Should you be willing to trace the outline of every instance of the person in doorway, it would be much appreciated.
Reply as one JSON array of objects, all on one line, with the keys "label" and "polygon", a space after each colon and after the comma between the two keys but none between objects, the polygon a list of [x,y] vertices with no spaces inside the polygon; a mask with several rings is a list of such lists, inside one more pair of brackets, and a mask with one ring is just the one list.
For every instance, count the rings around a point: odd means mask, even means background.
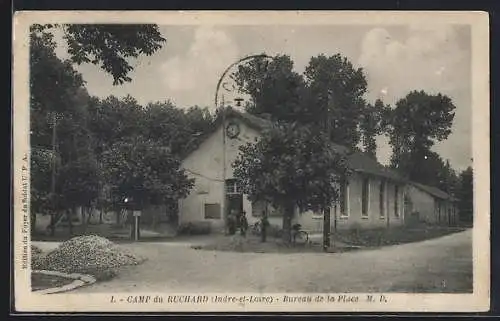
[{"label": "person in doorway", "polygon": [[228,215],[228,227],[229,235],[234,235],[236,232],[236,226],[237,214],[235,209],[232,209]]},{"label": "person in doorway", "polygon": [[240,231],[242,236],[246,237],[246,233],[248,228],[248,221],[246,216],[246,212],[244,211],[243,211],[240,216]]}]

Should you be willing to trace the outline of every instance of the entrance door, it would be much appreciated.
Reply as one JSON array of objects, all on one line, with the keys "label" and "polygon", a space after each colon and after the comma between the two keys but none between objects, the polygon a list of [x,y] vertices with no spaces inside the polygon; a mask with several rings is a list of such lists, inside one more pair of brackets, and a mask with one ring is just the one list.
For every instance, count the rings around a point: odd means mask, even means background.
[{"label": "entrance door", "polygon": [[243,196],[240,194],[230,194],[228,195],[227,196],[227,212],[228,214],[235,210],[237,214],[238,213],[242,213],[243,209]]},{"label": "entrance door", "polygon": [[[236,180],[232,179],[228,179],[226,182],[226,214],[225,212],[226,218],[233,210],[239,215],[243,210],[243,196],[239,188]],[[239,227],[239,220],[237,220],[237,227]]]}]

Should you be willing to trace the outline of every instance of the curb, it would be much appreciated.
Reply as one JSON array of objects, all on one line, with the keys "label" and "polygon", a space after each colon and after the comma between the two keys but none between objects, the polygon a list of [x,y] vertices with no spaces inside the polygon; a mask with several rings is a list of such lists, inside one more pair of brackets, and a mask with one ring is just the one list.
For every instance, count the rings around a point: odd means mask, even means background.
[{"label": "curb", "polygon": [[32,291],[32,293],[39,294],[51,294],[65,292],[70,291],[75,289],[86,285],[90,285],[96,282],[96,280],[93,276],[89,275],[82,274],[76,273],[72,273],[70,274],[56,271],[40,270],[32,270],[31,273],[36,273],[55,276],[64,277],[64,278],[75,279],[72,283],[59,287],[52,288],[41,290],[36,291]]}]

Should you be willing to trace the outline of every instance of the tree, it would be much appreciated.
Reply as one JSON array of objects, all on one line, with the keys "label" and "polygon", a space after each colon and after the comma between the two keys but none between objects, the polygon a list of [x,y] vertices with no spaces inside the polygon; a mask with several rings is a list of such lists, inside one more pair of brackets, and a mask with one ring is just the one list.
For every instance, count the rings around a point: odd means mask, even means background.
[{"label": "tree", "polygon": [[95,152],[99,160],[102,152],[110,147],[115,143],[135,137],[139,135],[144,135],[146,129],[144,112],[142,107],[132,96],[128,95],[120,99],[114,96],[110,96],[101,100],[94,98],[89,102],[88,111],[90,119],[88,125],[89,129],[93,135]]},{"label": "tree", "polygon": [[170,148],[172,155],[179,157],[190,147],[197,144],[202,136],[213,128],[215,118],[210,113],[207,108],[204,109],[197,106],[192,107],[186,110],[175,107],[171,102],[157,102],[148,104],[143,110],[144,114],[144,136],[162,144],[162,145]]},{"label": "tree", "polygon": [[52,134],[51,125],[54,113],[63,113],[73,109],[74,98],[79,90],[84,84],[81,74],[77,73],[68,61],[61,61],[54,52],[56,45],[51,34],[31,32],[30,35],[30,108],[31,138],[31,144],[37,146],[51,147],[51,142]]},{"label": "tree", "polygon": [[41,148],[33,147],[30,152],[30,204],[31,224],[32,222],[31,230],[35,232],[36,220],[36,213],[51,214],[52,212],[52,207],[50,191],[51,191],[51,176],[52,164],[59,161],[53,158],[58,156],[51,152],[51,150]]},{"label": "tree", "polygon": [[185,113],[188,125],[190,128],[192,135],[199,136],[206,133],[210,131],[214,128],[214,124],[216,116],[211,113],[207,107],[191,106]]},{"label": "tree", "polygon": [[360,138],[359,123],[362,117],[365,105],[363,98],[367,85],[365,77],[361,68],[356,69],[346,58],[337,54],[330,57],[322,55],[312,57],[304,73],[299,74],[293,70],[293,61],[287,55],[278,55],[271,61],[265,58],[251,60],[248,64],[242,65],[232,76],[241,92],[248,94],[251,98],[251,103],[247,108],[248,112],[261,115],[269,114],[272,120],[295,122],[300,124],[320,126],[326,132],[330,131],[330,138],[335,142],[352,148],[356,146]]},{"label": "tree", "polygon": [[[83,215],[85,207],[90,211],[94,206],[94,204],[98,197],[99,189],[99,170],[97,160],[91,155],[77,158],[61,166],[58,175],[57,193],[59,196],[59,202],[60,210],[65,211],[68,221],[70,236],[72,233],[72,214],[76,213],[76,208],[81,206]],[[86,220],[84,219],[84,223],[86,227]]]},{"label": "tree", "polygon": [[374,105],[369,104],[364,108],[364,112],[361,118],[360,125],[362,136],[362,141],[365,153],[376,159],[376,152],[377,148],[376,141],[376,136],[384,133],[387,127],[387,123],[386,121],[388,113],[390,113],[390,106],[385,106],[381,100],[377,99]]},{"label": "tree", "polygon": [[313,105],[315,109],[315,113],[316,117],[315,122],[323,125],[324,130],[330,127],[330,139],[334,142],[348,147],[353,148],[358,144],[361,134],[358,126],[364,113],[365,102],[362,96],[366,93],[367,84],[365,76],[362,68],[355,68],[349,60],[339,54],[328,57],[324,55],[312,57],[304,73],[304,77],[307,85],[309,94],[308,105]]},{"label": "tree", "polygon": [[[86,93],[83,89],[83,79],[73,68],[69,62],[60,60],[55,54],[55,43],[51,34],[32,32],[30,34],[30,139],[32,154],[32,169],[31,173],[33,185],[31,192],[36,204],[32,207],[34,219],[37,212],[50,213],[51,217],[51,232],[54,233],[55,225],[60,208],[60,196],[53,188],[57,178],[58,168],[81,151],[88,142],[88,134],[85,130],[85,105]],[[62,138],[57,140],[56,135]],[[47,160],[51,163],[47,166]]]},{"label": "tree", "polygon": [[139,137],[117,142],[104,152],[102,156],[102,172],[106,182],[115,188],[117,193],[125,197],[130,197],[139,204],[145,206],[151,204],[155,205],[164,204],[168,205],[177,204],[178,200],[186,196],[194,184],[193,180],[188,178],[184,171],[180,167],[180,161],[172,155],[169,149],[151,140]]},{"label": "tree", "polygon": [[444,140],[449,136],[454,117],[454,111],[455,107],[450,98],[444,95],[439,94],[435,95],[430,95],[422,91],[412,91],[404,98],[398,101],[395,108],[391,114],[389,134],[390,142],[393,149],[393,154],[391,160],[392,165],[404,172],[408,173],[410,179],[418,180],[423,170],[422,161],[436,142]]},{"label": "tree", "polygon": [[[116,85],[131,80],[127,75],[132,69],[126,59],[144,54],[149,55],[158,50],[163,41],[155,25],[35,25],[30,26],[30,115],[32,158],[32,169],[31,173],[33,185],[31,191],[34,202],[32,208],[35,218],[38,211],[51,213],[51,229],[54,233],[57,216],[69,206],[86,205],[96,196],[95,190],[98,162],[95,158],[94,151],[102,152],[104,146],[95,143],[105,142],[96,138],[88,124],[97,118],[92,118],[88,111],[99,102],[89,96],[84,87],[85,83],[81,75],[73,68],[73,64],[90,63],[99,64],[101,68],[112,75]],[[51,30],[58,27],[62,29],[69,46],[70,60],[61,61],[55,54],[56,44]],[[47,159],[51,164],[47,170]],[[78,181],[82,176],[84,181]]]},{"label": "tree", "polygon": [[473,221],[474,206],[473,203],[473,170],[470,166],[459,174],[459,187],[457,192],[457,196],[459,200],[458,206],[459,210],[460,220],[466,223],[472,223]]},{"label": "tree", "polygon": [[302,99],[305,93],[305,83],[302,76],[293,70],[293,62],[289,56],[285,55],[277,55],[270,62],[268,58],[258,58],[250,60],[247,64],[238,66],[238,71],[232,74],[232,76],[241,92],[250,96],[251,103],[247,106],[247,111],[256,115],[269,114],[273,120],[300,121],[312,120],[311,117],[304,108]]},{"label": "tree", "polygon": [[270,202],[277,208],[283,210],[283,219],[284,241],[289,243],[291,239],[291,222],[296,206],[301,210],[326,211],[338,198],[338,183],[349,173],[344,156],[335,149],[325,134],[313,129],[295,124],[281,123],[263,133],[258,141],[240,146],[241,152],[233,165],[234,171],[234,177],[240,181],[244,194],[248,194],[251,201],[265,201]]},{"label": "tree", "polygon": [[459,179],[455,171],[450,164],[449,160],[446,160],[438,173],[437,178],[438,182],[437,187],[444,191],[453,196],[455,195],[457,191],[458,184]]},{"label": "tree", "polygon": [[35,24],[30,27],[32,32],[48,35],[51,29],[60,28],[64,31],[64,38],[67,43],[71,62],[79,65],[83,63],[91,63],[98,66],[103,70],[111,75],[114,79],[113,84],[116,85],[133,80],[127,75],[134,69],[126,59],[136,58],[143,54],[149,56],[161,49],[162,45],[166,40],[161,36],[158,26],[153,24],[82,24],[44,25]]}]

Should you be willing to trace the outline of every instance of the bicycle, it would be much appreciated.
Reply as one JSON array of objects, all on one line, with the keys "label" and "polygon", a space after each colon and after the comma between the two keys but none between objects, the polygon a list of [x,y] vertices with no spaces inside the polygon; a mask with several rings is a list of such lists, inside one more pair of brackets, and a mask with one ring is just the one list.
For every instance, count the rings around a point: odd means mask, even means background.
[{"label": "bicycle", "polygon": [[251,233],[254,235],[256,235],[260,236],[262,231],[261,224],[260,222],[258,222],[254,223],[251,227]]},{"label": "bicycle", "polygon": [[301,228],[301,224],[294,224],[292,227],[292,241],[294,246],[297,245],[305,245],[309,242],[309,237],[308,233]]}]

